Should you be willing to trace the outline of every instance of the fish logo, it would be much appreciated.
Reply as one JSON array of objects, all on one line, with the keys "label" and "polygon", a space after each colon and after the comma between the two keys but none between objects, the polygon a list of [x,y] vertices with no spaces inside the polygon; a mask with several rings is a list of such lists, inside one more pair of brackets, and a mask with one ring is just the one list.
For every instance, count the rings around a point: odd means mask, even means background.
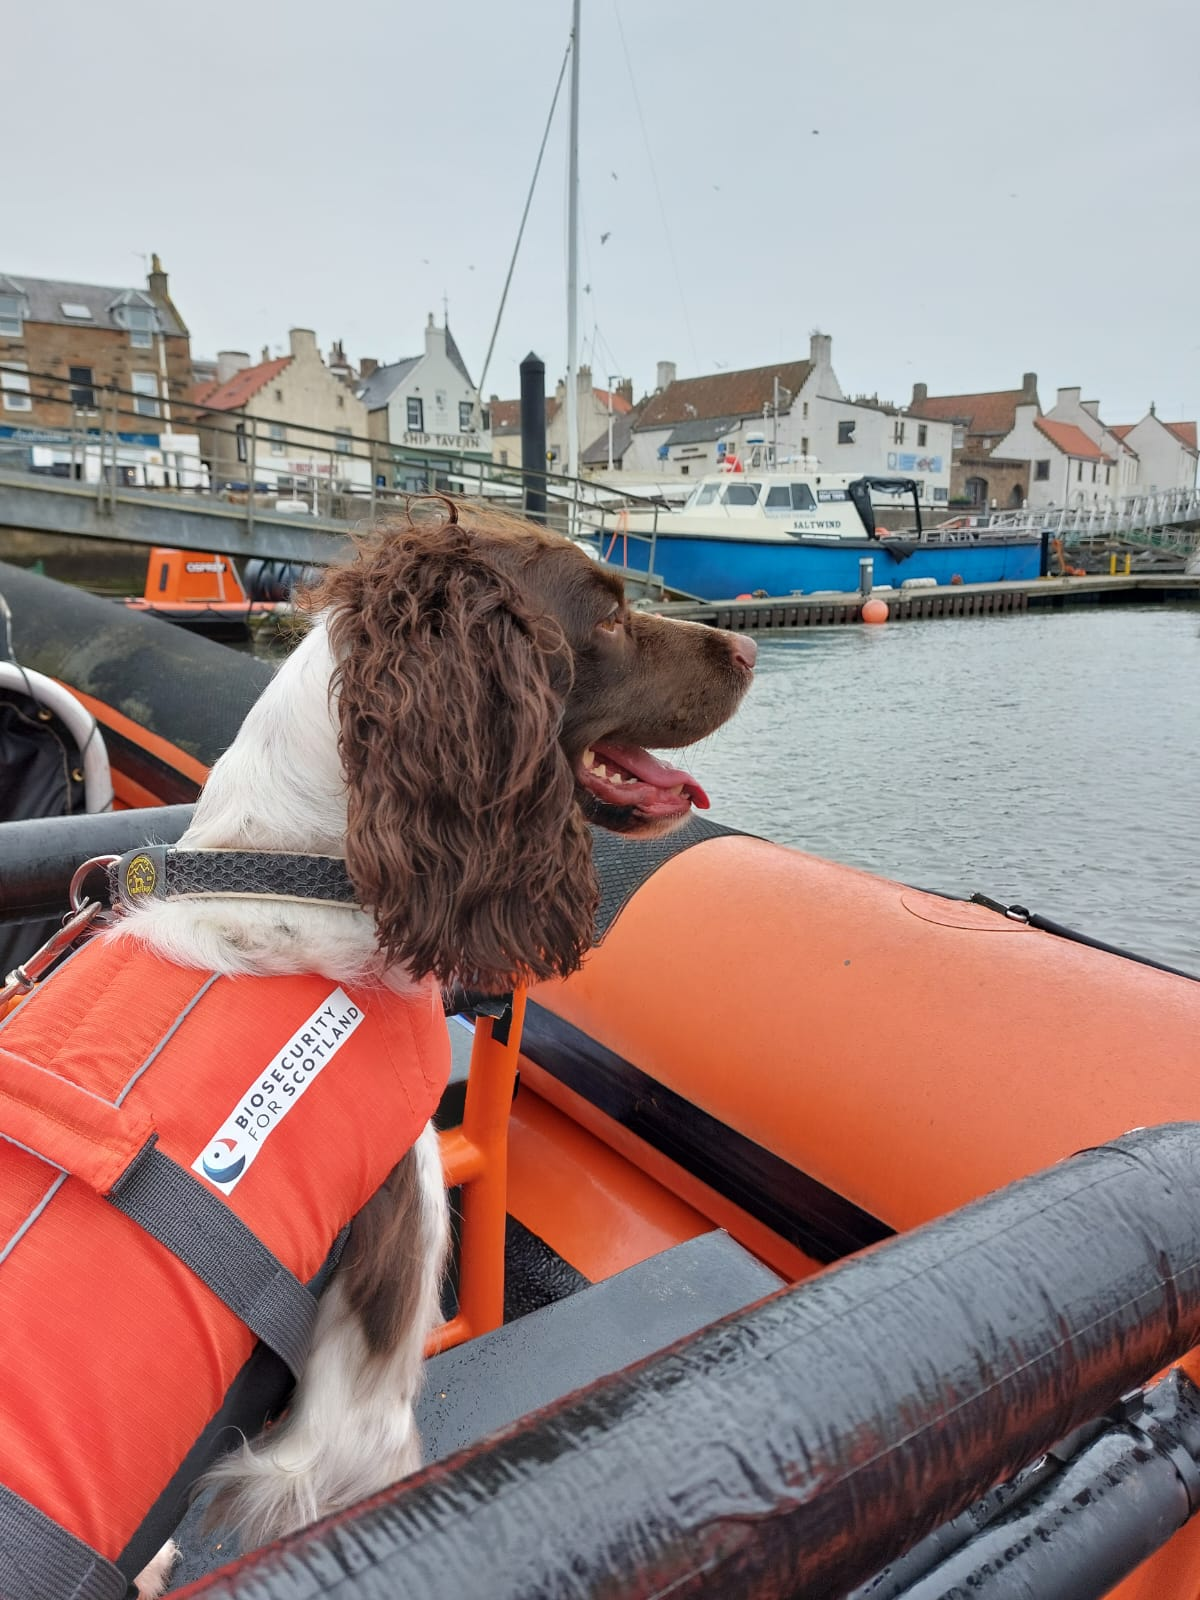
[{"label": "fish logo", "polygon": [[238,1141],[228,1138],[218,1138],[202,1158],[201,1163],[204,1174],[215,1183],[228,1184],[239,1178],[246,1165],[246,1155],[235,1155]]}]

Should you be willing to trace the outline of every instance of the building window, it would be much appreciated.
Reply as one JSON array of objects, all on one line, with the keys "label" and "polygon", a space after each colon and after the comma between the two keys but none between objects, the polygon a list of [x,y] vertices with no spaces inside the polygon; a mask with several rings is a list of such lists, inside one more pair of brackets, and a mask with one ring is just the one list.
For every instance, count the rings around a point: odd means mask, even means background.
[{"label": "building window", "polygon": [[284,393],[281,387],[276,387],[274,391],[275,401],[282,404],[284,399]]},{"label": "building window", "polygon": [[468,432],[472,430],[473,424],[473,404],[469,402],[459,402],[459,428],[461,432]]},{"label": "building window", "polygon": [[1111,478],[1111,466],[1106,466],[1105,471],[1105,483],[1106,485],[1110,484]]},{"label": "building window", "polygon": [[932,500],[935,502],[944,502],[948,501],[948,489],[945,487],[939,487],[935,486],[932,491]]},{"label": "building window", "polygon": [[894,424],[893,433],[893,442],[898,445],[904,444],[905,429],[902,421],[897,420]]},{"label": "building window", "polygon": [[69,369],[70,393],[71,404],[78,410],[92,411],[96,409],[95,391],[93,385],[93,370],[89,367],[72,365]]},{"label": "building window", "polygon": [[1094,484],[1097,480],[1097,465],[1093,461],[1092,468],[1092,476],[1091,480]]},{"label": "building window", "polygon": [[973,477],[966,480],[965,491],[971,504],[979,506],[986,504],[988,487],[987,480],[977,477]]},{"label": "building window", "polygon": [[349,454],[351,450],[351,430],[347,428],[339,428],[335,430],[336,436],[336,449],[338,454]]},{"label": "building window", "polygon": [[1048,481],[1050,477],[1050,468],[1051,464],[1049,459],[1035,461],[1035,480],[1040,481]]},{"label": "building window", "polygon": [[158,380],[156,374],[149,372],[133,372],[130,376],[130,385],[134,395],[134,409],[137,415],[147,417],[155,417],[159,416],[158,395]]},{"label": "building window", "polygon": [[838,422],[838,432],[837,439],[838,445],[854,443],[855,420],[844,420]]},{"label": "building window", "polygon": [[802,402],[802,420],[808,420],[809,410],[808,402]]},{"label": "building window", "polygon": [[20,296],[12,294],[0,294],[0,335],[18,338],[22,336],[23,328],[22,313],[23,303]]},{"label": "building window", "polygon": [[409,431],[418,432],[424,432],[423,407],[423,400],[418,397],[409,397],[406,403],[407,427]]},{"label": "building window", "polygon": [[918,425],[917,434],[917,442],[918,448],[924,448],[927,444],[927,425]]},{"label": "building window", "polygon": [[1077,464],[1077,482],[1082,482],[1082,476],[1083,462],[1079,461]]},{"label": "building window", "polygon": [[2,363],[0,367],[0,389],[3,395],[3,406],[5,410],[26,412],[32,410],[28,369],[26,363]]},{"label": "building window", "polygon": [[153,338],[158,326],[157,315],[152,308],[130,305],[124,308],[125,323],[129,331],[131,346],[135,348],[152,348]]},{"label": "building window", "polygon": [[807,457],[809,453],[809,438],[806,436],[802,436],[800,444],[801,455]]},{"label": "building window", "polygon": [[281,455],[285,453],[286,439],[286,429],[283,424],[271,423],[269,427],[270,450],[273,455]]},{"label": "building window", "polygon": [[687,464],[681,464],[680,469],[680,474],[685,476],[689,475],[690,469]]},{"label": "building window", "polygon": [[508,452],[505,448],[499,451],[499,461],[502,466],[508,466]]},{"label": "building window", "polygon": [[952,447],[955,450],[960,450],[964,448],[965,444],[966,432],[965,425],[959,424],[955,424],[953,428]]},{"label": "building window", "polygon": [[344,409],[345,395],[339,394],[336,398],[337,409]]},{"label": "building window", "polygon": [[239,421],[235,427],[236,454],[238,462],[245,463],[248,459],[245,423]]}]

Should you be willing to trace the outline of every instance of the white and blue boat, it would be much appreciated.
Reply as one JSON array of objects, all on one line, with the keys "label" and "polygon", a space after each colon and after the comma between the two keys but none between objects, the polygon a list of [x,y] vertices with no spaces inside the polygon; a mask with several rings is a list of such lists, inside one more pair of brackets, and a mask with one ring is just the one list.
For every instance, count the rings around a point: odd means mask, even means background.
[{"label": "white and blue boat", "polygon": [[[875,587],[899,587],[908,579],[932,580],[941,585],[1024,581],[1040,575],[1041,537],[1036,531],[979,530],[957,522],[930,528],[922,527],[917,484],[909,479],[838,474],[783,468],[720,471],[701,479],[681,508],[652,507],[609,514],[596,530],[600,559],[633,571],[654,573],[669,591],[706,600],[859,590],[861,558],[872,557]],[[912,497],[914,528],[894,533],[877,527],[875,497]]]}]

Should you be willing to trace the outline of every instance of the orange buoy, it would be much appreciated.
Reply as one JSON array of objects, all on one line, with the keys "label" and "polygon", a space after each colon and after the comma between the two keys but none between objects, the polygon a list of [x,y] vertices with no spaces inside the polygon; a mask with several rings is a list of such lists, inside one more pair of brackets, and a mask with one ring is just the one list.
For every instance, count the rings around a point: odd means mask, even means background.
[{"label": "orange buoy", "polygon": [[739,601],[747,601],[753,598],[752,594],[748,592],[737,595],[735,598]]},{"label": "orange buoy", "polygon": [[886,602],[876,598],[870,598],[862,605],[860,616],[862,622],[866,624],[883,624],[889,619],[889,608]]}]

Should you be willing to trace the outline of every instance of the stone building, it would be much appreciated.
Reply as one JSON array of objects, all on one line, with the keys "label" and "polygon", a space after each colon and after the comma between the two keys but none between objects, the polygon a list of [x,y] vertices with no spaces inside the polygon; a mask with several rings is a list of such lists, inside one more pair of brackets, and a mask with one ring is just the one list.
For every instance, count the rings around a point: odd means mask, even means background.
[{"label": "stone building", "polygon": [[1146,416],[1135,424],[1113,424],[1111,431],[1127,449],[1134,451],[1138,459],[1137,487],[1143,490],[1185,488],[1194,488],[1197,481],[1197,425],[1195,421],[1167,422],[1159,418],[1153,402]]},{"label": "stone building", "polygon": [[[594,385],[590,366],[584,365],[577,370],[577,416],[581,467],[599,461],[606,465],[609,415],[613,416],[614,438],[622,431],[621,422],[633,412],[632,379],[620,379],[611,391]],[[502,400],[494,394],[489,403],[493,461],[514,470],[522,465],[520,399]],[[554,395],[546,399],[546,438],[549,471],[561,474],[566,473],[567,453],[566,380],[558,379]],[[614,470],[620,470],[620,455],[614,444]]]},{"label": "stone building", "polygon": [[308,492],[315,484],[344,489],[370,489],[372,469],[367,446],[367,411],[362,401],[323,361],[313,331],[294,327],[289,332],[289,355],[272,359],[265,348],[260,362],[253,364],[245,351],[218,352],[216,380],[199,386],[193,393],[203,451],[215,486],[253,484],[282,492]]},{"label": "stone building", "polygon": [[425,332],[424,352],[386,365],[369,358],[362,360],[356,394],[366,411],[370,438],[389,447],[382,453],[388,464],[388,486],[416,492],[435,487],[461,489],[472,481],[471,464],[492,459],[492,448],[477,390],[447,322],[439,326],[430,312]]},{"label": "stone building", "polygon": [[169,294],[168,277],[155,254],[145,288],[102,286],[0,273],[0,436],[8,438],[114,428],[113,397],[101,394],[106,385],[120,389],[117,432],[157,444],[163,432],[192,426],[190,416],[177,412],[192,382],[189,332]]},{"label": "stone building", "polygon": [[1028,497],[1030,476],[1029,459],[1011,458],[1011,452],[1000,453],[996,447],[1012,433],[1017,407],[1032,404],[1038,414],[1037,373],[1026,372],[1019,390],[938,396],[929,396],[925,383],[915,383],[908,413],[912,418],[951,423],[953,429],[949,487],[951,505],[1004,509],[1020,507]]}]

